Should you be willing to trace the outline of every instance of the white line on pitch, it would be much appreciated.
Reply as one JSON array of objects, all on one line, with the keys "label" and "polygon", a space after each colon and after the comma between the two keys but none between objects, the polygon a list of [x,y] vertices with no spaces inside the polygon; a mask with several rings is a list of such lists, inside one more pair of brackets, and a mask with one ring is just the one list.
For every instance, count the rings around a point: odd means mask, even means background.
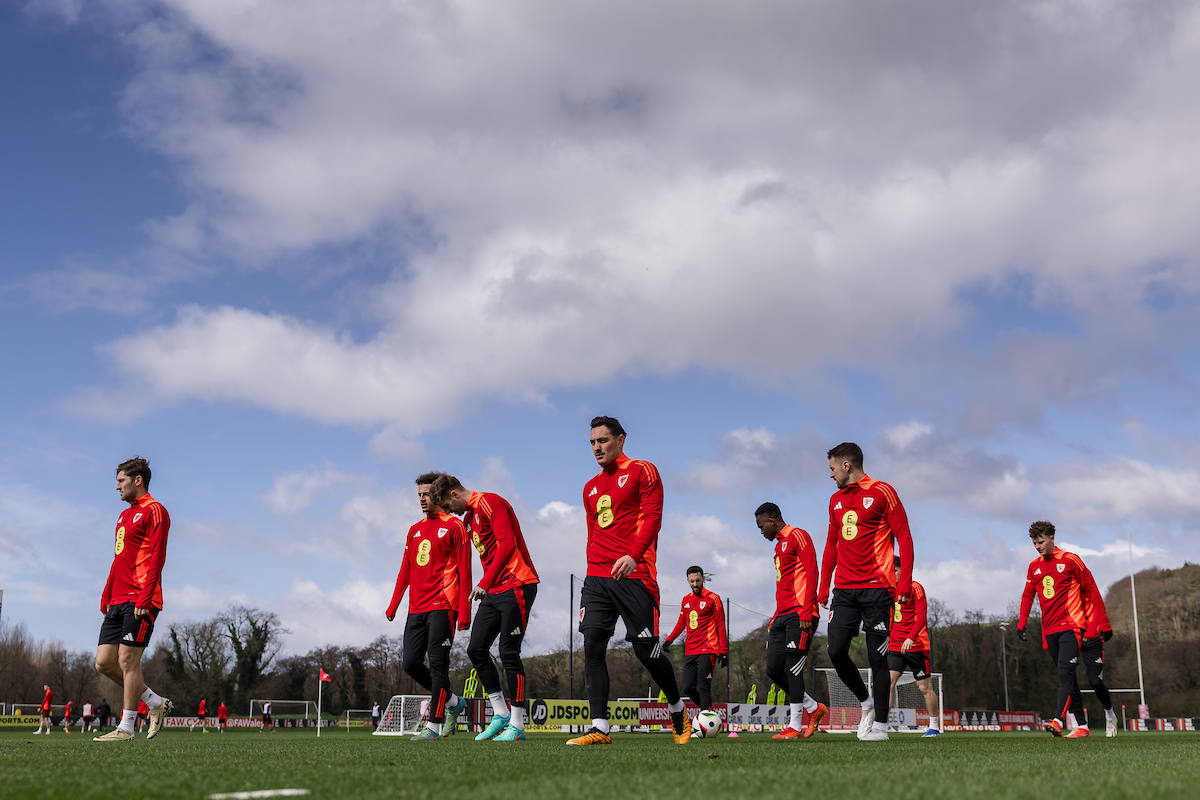
[{"label": "white line on pitch", "polygon": [[304,789],[286,788],[282,789],[261,790],[213,794],[209,796],[209,800],[256,800],[260,798],[289,797],[310,795],[310,790]]}]

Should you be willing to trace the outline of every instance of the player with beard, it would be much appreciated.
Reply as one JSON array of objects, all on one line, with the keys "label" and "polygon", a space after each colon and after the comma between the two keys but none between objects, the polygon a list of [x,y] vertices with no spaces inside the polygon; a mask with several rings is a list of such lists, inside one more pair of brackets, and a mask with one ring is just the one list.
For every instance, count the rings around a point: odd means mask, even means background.
[{"label": "player with beard", "polygon": [[681,601],[681,612],[676,626],[663,642],[664,649],[669,648],[673,641],[687,629],[682,677],[682,691],[696,703],[701,710],[710,710],[712,705],[711,684],[715,663],[728,667],[728,652],[723,605],[719,596],[706,588],[704,572],[700,566],[691,566],[685,574],[691,590]]}]

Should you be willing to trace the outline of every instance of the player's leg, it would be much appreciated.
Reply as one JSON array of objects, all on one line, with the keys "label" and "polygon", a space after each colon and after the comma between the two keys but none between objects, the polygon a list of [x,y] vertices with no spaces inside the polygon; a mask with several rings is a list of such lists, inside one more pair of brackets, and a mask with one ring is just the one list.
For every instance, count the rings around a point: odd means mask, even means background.
[{"label": "player's leg", "polygon": [[886,725],[891,698],[889,690],[890,678],[886,657],[890,635],[890,625],[894,604],[890,593],[883,589],[861,590],[862,612],[868,662],[871,672],[875,716],[872,733],[859,738],[870,741],[880,741],[888,739]]},{"label": "player's leg", "polygon": [[467,653],[492,707],[493,717],[488,727],[477,736],[476,741],[494,738],[507,726],[511,718],[511,711],[503,691],[499,673],[489,651],[500,634],[503,621],[502,608],[496,596],[489,594],[483,598],[474,616]]},{"label": "player's leg", "polygon": [[414,740],[435,740],[441,736],[446,714],[445,709],[449,694],[449,677],[448,673],[450,652],[452,645],[454,632],[449,613],[445,611],[433,611],[427,613],[428,653],[431,697],[429,707],[429,721],[427,726]]},{"label": "player's leg", "polygon": [[827,650],[830,660],[843,684],[852,692],[860,703],[862,711],[858,733],[860,737],[872,729],[875,718],[875,703],[849,653],[851,642],[858,635],[862,612],[855,598],[848,590],[834,589],[830,602],[831,618],[828,625]]},{"label": "player's leg", "polygon": [[631,580],[613,581],[614,598],[627,631],[627,640],[631,642],[635,655],[647,670],[654,682],[666,696],[672,723],[674,739],[677,744],[685,744],[690,740],[691,728],[679,690],[672,663],[662,651],[658,633],[659,613],[659,603],[657,585]]},{"label": "player's leg", "polygon": [[1105,720],[1106,737],[1114,737],[1116,733],[1116,717],[1109,690],[1103,680],[1103,670],[1105,659],[1103,644],[1103,639],[1098,637],[1083,644],[1082,655],[1086,670],[1089,684],[1094,691],[1104,710]]},{"label": "player's leg", "polygon": [[712,695],[711,688],[716,659],[716,654],[702,654],[698,666],[696,687],[699,695],[697,703],[701,710],[711,710],[712,704]]},{"label": "player's leg", "polygon": [[[932,682],[926,666],[924,678],[917,678],[916,683],[925,700],[927,713],[929,717],[929,724],[926,732],[935,731],[940,733],[939,708],[938,697],[932,686]],[[928,664],[927,656],[922,655],[922,659]],[[914,672],[914,677],[918,674]]]},{"label": "player's leg", "polygon": [[684,655],[684,661],[681,673],[681,694],[699,705],[698,675],[703,666],[700,662],[701,658],[707,660],[707,655],[698,654]]},{"label": "player's leg", "polygon": [[407,618],[403,638],[402,669],[419,685],[432,693],[432,676],[425,662],[430,640],[430,613],[410,613]]},{"label": "player's leg", "polygon": [[[766,659],[766,671],[768,676],[775,685],[784,688],[791,694],[790,681],[791,677],[790,669],[800,658],[795,646],[788,648],[787,617],[778,617],[772,620],[768,633]],[[784,731],[771,737],[779,740],[800,738],[801,724],[798,719],[791,721]],[[797,696],[792,695],[792,700]]]},{"label": "player's leg", "polygon": [[528,584],[504,593],[501,608],[502,619],[499,640],[499,654],[504,667],[508,684],[510,701],[510,719],[508,727],[495,737],[494,741],[515,741],[524,739],[524,729],[527,716],[526,677],[521,652],[530,611],[537,594],[537,584]]},{"label": "player's leg", "polygon": [[568,745],[587,745],[612,743],[609,736],[608,701],[610,682],[606,659],[607,646],[614,633],[618,612],[603,579],[596,576],[587,576],[581,589],[579,631],[583,636],[585,682],[592,720],[592,726],[583,735],[569,741]]}]

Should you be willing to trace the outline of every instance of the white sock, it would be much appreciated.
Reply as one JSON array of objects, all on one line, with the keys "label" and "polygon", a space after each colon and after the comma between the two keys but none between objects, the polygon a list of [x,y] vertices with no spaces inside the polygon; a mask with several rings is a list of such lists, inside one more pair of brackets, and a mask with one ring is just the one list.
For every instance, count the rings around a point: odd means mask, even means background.
[{"label": "white sock", "polygon": [[803,703],[790,703],[791,721],[789,726],[794,730],[798,731],[802,730]]},{"label": "white sock", "polygon": [[931,722],[931,723],[927,728],[928,731],[938,731],[940,732],[937,724]]},{"label": "white sock", "polygon": [[520,730],[524,730],[525,725],[524,716],[524,709],[513,705],[511,709],[510,724]]},{"label": "white sock", "polygon": [[872,697],[868,697],[867,699],[861,702],[861,707],[864,712],[874,709],[874,702]]},{"label": "white sock", "polygon": [[804,693],[802,702],[801,704],[804,710],[808,711],[810,714],[815,712],[818,709],[819,703],[808,694]]},{"label": "white sock", "polygon": [[428,726],[432,731],[440,736],[442,732],[443,723],[428,722]]},{"label": "white sock", "polygon": [[446,706],[447,709],[451,709],[455,708],[459,705],[460,699],[457,695],[451,693],[447,701]]},{"label": "white sock", "polygon": [[1107,720],[1111,721],[1116,719],[1115,711],[1112,707],[1104,710],[1105,716]]},{"label": "white sock", "polygon": [[148,686],[141,696],[142,701],[146,703],[151,710],[155,709],[162,705],[162,698],[151,689]]},{"label": "white sock", "polygon": [[117,727],[127,733],[133,733],[136,719],[136,710],[124,710],[121,721]]},{"label": "white sock", "polygon": [[608,734],[610,730],[609,720],[605,719],[592,719],[592,726],[603,733]]},{"label": "white sock", "polygon": [[685,707],[684,701],[681,699],[675,703],[669,704],[669,712],[673,714],[683,711]]},{"label": "white sock", "polygon": [[887,731],[886,723],[878,721],[873,723],[873,729],[874,731],[886,733]]},{"label": "white sock", "polygon": [[1067,726],[1070,730],[1079,727],[1078,723],[1075,716],[1072,712],[1068,712],[1067,717]]},{"label": "white sock", "polygon": [[489,693],[488,698],[492,706],[493,712],[496,716],[506,717],[510,716],[510,710],[505,698],[502,690],[494,693]]}]

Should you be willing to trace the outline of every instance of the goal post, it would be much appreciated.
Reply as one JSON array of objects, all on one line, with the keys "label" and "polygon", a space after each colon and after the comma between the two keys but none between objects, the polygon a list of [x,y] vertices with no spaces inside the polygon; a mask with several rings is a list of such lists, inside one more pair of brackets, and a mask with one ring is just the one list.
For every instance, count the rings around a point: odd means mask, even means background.
[{"label": "goal post", "polygon": [[346,709],[343,713],[345,729],[350,733],[352,722],[352,714],[354,719],[362,719],[364,725],[368,724],[372,718],[372,709]]},{"label": "goal post", "polygon": [[[888,726],[899,731],[920,731],[920,721],[928,718],[925,699],[911,673],[906,671],[898,680],[895,693],[890,703]],[[824,676],[829,698],[829,710],[828,723],[831,730],[856,730],[862,715],[861,703],[832,668],[822,668],[817,671]],[[938,699],[938,729],[943,731],[945,715],[942,673],[930,673],[931,685]],[[859,673],[870,695],[872,691],[870,669],[860,669]]]},{"label": "goal post", "polygon": [[252,718],[262,715],[264,703],[271,703],[271,716],[292,715],[298,715],[302,706],[305,721],[309,719],[310,711],[313,717],[316,718],[317,705],[315,701],[301,700],[251,699],[248,716]]},{"label": "goal post", "polygon": [[414,734],[418,732],[422,720],[426,717],[430,695],[398,695],[392,697],[382,714],[379,726],[372,734],[378,736],[400,736]]}]

